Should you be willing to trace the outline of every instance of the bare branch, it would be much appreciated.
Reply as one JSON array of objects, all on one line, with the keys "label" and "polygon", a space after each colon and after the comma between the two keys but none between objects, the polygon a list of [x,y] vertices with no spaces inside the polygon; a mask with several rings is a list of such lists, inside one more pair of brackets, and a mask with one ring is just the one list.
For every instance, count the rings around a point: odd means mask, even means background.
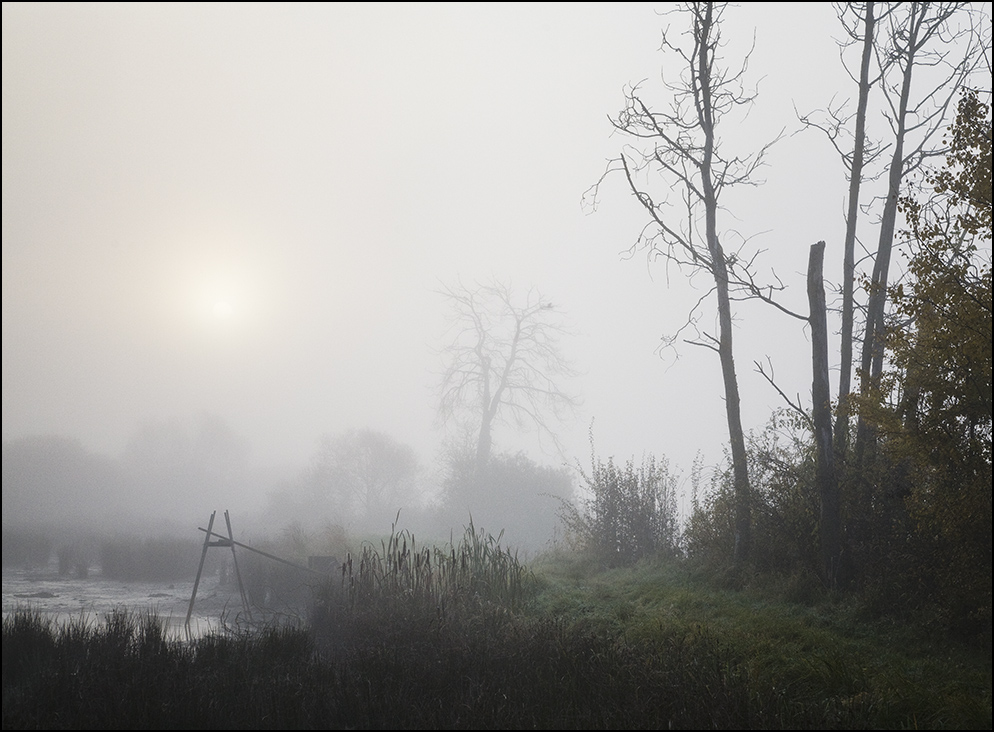
[{"label": "bare branch", "polygon": [[801,406],[800,396],[798,395],[795,401],[791,401],[776,383],[772,365],[768,357],[769,369],[769,375],[759,361],[754,361],[755,369],[758,373],[762,375],[793,411],[803,418],[809,428],[813,429],[813,423],[810,416]]}]

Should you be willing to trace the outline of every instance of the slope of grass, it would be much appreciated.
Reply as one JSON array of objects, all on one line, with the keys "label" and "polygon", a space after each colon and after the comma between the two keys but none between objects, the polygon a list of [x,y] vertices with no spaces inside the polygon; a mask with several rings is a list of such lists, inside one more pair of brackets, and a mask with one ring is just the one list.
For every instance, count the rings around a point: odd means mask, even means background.
[{"label": "slope of grass", "polygon": [[736,589],[689,569],[686,563],[646,561],[633,568],[606,570],[575,557],[549,558],[535,569],[546,581],[545,591],[535,599],[534,612],[558,616],[576,628],[595,628],[637,643],[707,632],[744,670],[754,691],[766,695],[778,705],[823,709],[826,720],[863,719],[868,726],[890,728],[915,727],[989,729],[991,725],[991,645],[989,636],[964,640],[931,633],[927,626],[896,623],[889,619],[867,617],[857,598],[833,597],[824,592],[807,604],[782,599],[793,594],[791,586]]}]

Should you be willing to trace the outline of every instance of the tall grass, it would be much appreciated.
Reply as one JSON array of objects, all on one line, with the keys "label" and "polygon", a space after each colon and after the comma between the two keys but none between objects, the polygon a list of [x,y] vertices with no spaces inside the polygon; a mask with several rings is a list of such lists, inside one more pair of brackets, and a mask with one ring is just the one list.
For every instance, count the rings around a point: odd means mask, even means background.
[{"label": "tall grass", "polygon": [[[426,644],[415,653],[384,646],[368,647],[336,659],[318,653],[306,631],[275,627],[255,636],[209,636],[187,644],[166,641],[154,617],[114,613],[101,626],[75,622],[57,628],[36,614],[21,612],[3,620],[3,729],[129,728],[617,728],[716,727],[742,718],[751,703],[744,676],[711,640],[703,636],[647,646],[623,644],[602,636],[577,634],[552,621],[526,621],[504,624],[495,630],[448,637],[447,642]],[[724,696],[716,705],[715,692]]]},{"label": "tall grass", "polygon": [[3,728],[359,728],[746,729],[991,728],[990,656],[946,646],[909,629],[880,628],[833,604],[809,608],[723,588],[696,576],[679,562],[642,562],[631,568],[602,571],[603,562],[547,562],[533,573],[491,537],[470,528],[458,543],[420,547],[409,533],[395,531],[378,545],[367,544],[343,563],[342,574],[326,583],[307,629],[272,625],[258,633],[214,634],[186,643],[167,640],[155,617],[117,612],[98,625],[75,621],[59,626],[25,610],[3,620]]},{"label": "tall grass", "polygon": [[343,582],[351,603],[355,605],[396,598],[413,598],[439,607],[470,602],[485,602],[497,604],[512,610],[518,609],[525,596],[526,579],[529,573],[511,550],[500,545],[500,538],[477,530],[471,520],[461,541],[450,542],[448,546],[418,546],[412,533],[394,529],[378,550],[371,544],[364,544],[356,557],[349,554],[342,568]]},{"label": "tall grass", "polygon": [[471,520],[460,541],[450,540],[448,544],[420,546],[411,532],[393,530],[378,546],[365,542],[356,554],[348,553],[342,565],[340,580],[329,580],[319,591],[311,611],[310,625],[323,651],[337,655],[357,649],[389,646],[395,649],[416,649],[473,628],[505,623],[512,614],[520,610],[536,586],[531,573],[517,558],[516,554],[500,544],[501,536],[496,537],[476,529]]},{"label": "tall grass", "polygon": [[3,729],[37,729],[258,728],[269,718],[276,727],[314,727],[312,708],[294,705],[301,697],[290,692],[303,683],[313,684],[305,695],[317,699],[324,679],[318,674],[309,680],[310,644],[305,632],[274,627],[251,639],[244,637],[207,636],[189,644],[167,640],[163,624],[153,615],[114,611],[100,624],[78,619],[59,625],[36,613],[22,610],[3,619]]}]

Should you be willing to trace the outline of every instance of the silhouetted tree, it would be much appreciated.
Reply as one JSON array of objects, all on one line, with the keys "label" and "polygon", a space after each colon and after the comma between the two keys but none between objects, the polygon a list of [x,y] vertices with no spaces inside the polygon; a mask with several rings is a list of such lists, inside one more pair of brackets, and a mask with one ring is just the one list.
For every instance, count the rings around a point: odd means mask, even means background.
[{"label": "silhouetted tree", "polygon": [[[630,189],[650,219],[634,245],[692,272],[706,271],[712,279],[717,302],[718,336],[706,333],[689,342],[717,352],[721,365],[736,498],[736,524],[735,559],[739,562],[748,556],[751,534],[750,493],[745,444],[740,413],[740,395],[733,354],[731,303],[734,297],[757,297],[778,307],[769,297],[772,288],[760,288],[754,281],[749,258],[726,252],[719,238],[718,216],[720,195],[731,186],[757,184],[754,175],[772,141],[750,156],[728,155],[719,144],[718,127],[729,112],[752,102],[756,94],[745,91],[742,85],[748,54],[737,72],[724,67],[718,54],[722,46],[721,25],[725,4],[691,2],[680,5],[678,11],[689,19],[689,29],[676,38],[669,27],[663,35],[663,49],[676,57],[681,68],[679,79],[666,84],[673,97],[667,111],[654,110],[643,98],[639,85],[626,89],[624,110],[612,121],[615,129],[631,141],[609,165],[605,175],[622,171]],[[670,209],[670,196],[680,197],[684,211]],[[662,181],[654,193],[648,182],[657,175]],[[603,177],[588,193],[594,202]]]},{"label": "silhouetted tree", "polygon": [[468,417],[475,435],[476,467],[482,469],[490,458],[495,424],[510,421],[518,429],[535,428],[559,445],[551,420],[562,417],[578,406],[578,398],[564,390],[560,381],[574,376],[575,372],[560,350],[559,337],[566,333],[560,315],[553,305],[532,288],[518,297],[506,283],[494,281],[489,284],[468,287],[460,283],[440,289],[452,311],[451,339],[442,353],[445,363],[441,378],[438,414],[441,422]]}]

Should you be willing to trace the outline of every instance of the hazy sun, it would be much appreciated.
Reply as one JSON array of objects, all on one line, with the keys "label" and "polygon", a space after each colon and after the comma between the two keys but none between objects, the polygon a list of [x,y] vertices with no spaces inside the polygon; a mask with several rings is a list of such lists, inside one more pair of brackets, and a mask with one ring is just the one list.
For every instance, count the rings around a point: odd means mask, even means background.
[{"label": "hazy sun", "polygon": [[220,320],[226,320],[233,314],[233,308],[231,303],[225,300],[217,300],[213,306],[213,315]]}]

